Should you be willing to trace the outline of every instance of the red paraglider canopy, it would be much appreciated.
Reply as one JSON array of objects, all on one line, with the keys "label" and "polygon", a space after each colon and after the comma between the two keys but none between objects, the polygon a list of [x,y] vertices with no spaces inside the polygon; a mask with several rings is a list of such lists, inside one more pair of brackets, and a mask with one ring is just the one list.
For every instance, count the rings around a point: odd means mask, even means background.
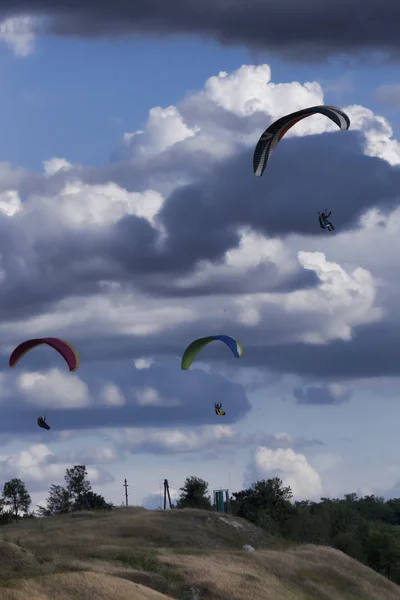
[{"label": "red paraglider canopy", "polygon": [[25,341],[15,348],[10,357],[9,362],[9,367],[14,368],[16,365],[25,354],[33,348],[43,344],[46,344],[53,348],[64,358],[68,365],[70,371],[75,371],[79,368],[80,360],[79,355],[75,348],[70,343],[58,338],[47,337],[45,338],[38,338]]}]

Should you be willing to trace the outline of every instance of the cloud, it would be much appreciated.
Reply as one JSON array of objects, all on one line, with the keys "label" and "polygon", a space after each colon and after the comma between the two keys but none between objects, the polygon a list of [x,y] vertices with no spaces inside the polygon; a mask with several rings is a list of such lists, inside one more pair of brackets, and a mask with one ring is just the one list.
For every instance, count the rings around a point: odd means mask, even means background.
[{"label": "cloud", "polygon": [[139,453],[162,454],[199,453],[207,450],[212,454],[235,451],[242,448],[261,444],[266,447],[273,448],[302,448],[317,445],[324,445],[320,440],[306,440],[300,437],[294,439],[287,433],[270,434],[253,432],[251,434],[238,431],[227,425],[211,425],[197,428],[163,429],[149,429],[145,431],[141,429],[123,429],[117,433],[111,433],[110,437],[121,450],[126,450],[133,454]]},{"label": "cloud", "polygon": [[140,406],[181,406],[182,402],[178,399],[172,399],[163,400],[160,396],[157,390],[152,387],[145,387],[145,388],[137,390],[136,393],[137,404]]},{"label": "cloud", "polygon": [[104,404],[115,406],[122,406],[126,404],[126,399],[124,395],[118,386],[112,383],[107,383],[104,387],[101,393],[100,398]]},{"label": "cloud", "polygon": [[374,93],[374,99],[382,104],[386,104],[392,107],[398,108],[400,105],[400,84],[385,84],[387,85],[382,85],[377,88]]},{"label": "cloud", "polygon": [[76,464],[93,465],[111,464],[116,462],[121,459],[114,447],[102,445],[103,446],[94,446],[81,448],[78,450],[62,452],[53,455],[52,460],[56,463],[63,463],[72,465]]},{"label": "cloud", "polygon": [[[270,120],[304,105],[324,102],[319,82],[273,84],[269,65],[244,66],[232,73],[222,72],[208,79],[203,89],[185,97],[176,107],[159,108],[151,113],[142,133],[125,139],[125,161],[88,169],[59,158],[45,162],[43,174],[34,174],[0,165],[0,260],[0,349],[5,359],[20,340],[45,334],[66,338],[78,348],[82,359],[78,375],[65,374],[68,382],[51,373],[59,357],[38,350],[23,357],[28,376],[19,369],[5,378],[11,397],[2,399],[11,420],[0,428],[12,427],[14,431],[31,431],[40,405],[52,400],[45,382],[51,374],[54,393],[51,429],[135,426],[149,428],[211,425],[216,422],[212,404],[230,398],[225,422],[228,426],[244,417],[251,408],[244,389],[223,371],[233,361],[229,351],[215,344],[203,350],[188,373],[178,367],[184,349],[194,338],[221,332],[238,338],[246,350],[242,359],[233,363],[235,367],[307,374],[331,380],[363,371],[362,356],[374,357],[374,370],[379,372],[381,351],[396,338],[393,271],[400,228],[399,213],[400,151],[388,121],[359,105],[345,107],[351,118],[353,131],[340,133],[328,119],[315,117],[298,124],[276,150],[266,177],[254,178],[250,160],[255,141]],[[336,233],[328,236],[318,228],[316,212],[322,209],[321,200],[332,205]],[[370,253],[371,239],[379,252]]]},{"label": "cloud", "polygon": [[29,371],[18,374],[13,372],[4,376],[4,389],[8,390],[3,399],[3,410],[7,410],[7,420],[0,421],[0,431],[24,432],[37,435],[36,419],[39,411],[46,411],[52,432],[133,426],[140,427],[168,427],[190,425],[204,425],[215,421],[214,404],[224,396],[229,397],[230,407],[224,422],[232,423],[242,418],[251,408],[242,385],[230,381],[215,371],[208,373],[198,369],[182,372],[177,364],[172,363],[168,366],[151,365],[148,369],[134,369],[131,359],[111,361],[104,356],[102,361],[86,365],[82,363],[80,369],[85,382],[76,374],[62,373],[55,368],[45,372]]},{"label": "cloud", "polygon": [[161,107],[155,107],[150,110],[145,132],[140,130],[133,133],[126,133],[124,137],[124,143],[129,142],[129,149],[133,156],[138,156],[142,158],[148,159],[161,153],[178,143],[193,137],[200,131],[200,127],[188,127],[176,106],[170,106],[164,109]]},{"label": "cloud", "polygon": [[17,387],[18,391],[26,396],[27,402],[43,408],[51,406],[53,410],[57,408],[68,408],[89,406],[90,402],[90,395],[87,385],[77,377],[73,377],[69,374],[67,375],[54,368],[45,373],[31,372],[24,372],[17,377]]},{"label": "cloud", "polygon": [[332,55],[354,54],[366,61],[366,53],[380,52],[398,58],[398,46],[397,23],[399,15],[397,0],[387,0],[383,9],[379,0],[351,0],[334,4],[325,0],[317,5],[311,0],[304,0],[301,4],[294,0],[276,0],[266,5],[255,0],[243,2],[204,0],[200,9],[197,3],[173,0],[167,5],[160,0],[141,0],[132,5],[121,0],[116,0],[112,6],[105,1],[85,0],[73,6],[65,0],[56,0],[50,3],[45,0],[20,0],[17,11],[11,2],[2,2],[3,12],[8,15],[23,12],[45,16],[47,33],[63,36],[80,36],[90,38],[97,36],[119,36],[155,34],[192,34],[202,38],[206,36],[223,44],[243,45],[254,50],[275,51],[285,58],[290,58],[297,61],[321,61]]},{"label": "cloud", "polygon": [[135,368],[140,370],[141,369],[146,369],[150,367],[153,362],[152,358],[142,357],[141,358],[135,359],[134,362]]},{"label": "cloud", "polygon": [[[381,161],[371,164],[371,158],[363,155],[354,132],[341,132],[324,140],[315,133],[333,130],[329,119],[307,119],[294,128],[273,158],[274,166],[262,181],[256,180],[248,166],[252,147],[267,119],[281,116],[282,107],[290,112],[306,103],[323,103],[322,90],[318,83],[273,84],[268,64],[259,67],[243,66],[232,74],[222,73],[208,80],[203,91],[189,95],[175,110],[193,134],[183,139],[165,138],[165,119],[150,118],[139,150],[134,144],[129,151],[134,164],[125,166],[130,179],[126,186],[138,185],[140,191],[126,189],[109,177],[121,177],[121,173],[105,167],[96,171],[73,167],[64,159],[47,160],[43,179],[25,177],[22,191],[27,197],[21,209],[15,188],[12,209],[19,208],[14,217],[0,220],[2,267],[7,276],[2,284],[2,314],[10,318],[21,314],[22,304],[27,317],[55,307],[58,315],[63,310],[62,326],[67,327],[68,297],[72,288],[76,298],[87,297],[91,310],[108,314],[111,310],[98,293],[128,294],[132,299],[132,287],[154,296],[193,296],[250,291],[282,291],[312,287],[317,282],[312,270],[304,268],[287,252],[278,236],[293,232],[321,235],[308,211],[321,210],[320,197],[334,205],[341,216],[340,229],[356,225],[359,214],[381,198],[394,200],[398,187],[397,171]],[[353,107],[350,111],[354,127],[364,130],[368,153],[396,162],[400,155],[388,124],[361,107]],[[150,164],[142,153],[154,152],[155,126],[160,127],[160,139],[164,140],[157,150],[159,158]],[[282,181],[280,172],[291,171],[296,180],[296,190],[288,188],[289,180]],[[176,172],[183,176],[184,184],[172,181]],[[348,202],[349,189],[358,189],[356,197]],[[190,312],[181,307],[180,318],[191,318]],[[169,194],[165,189],[165,174],[171,177]],[[69,319],[83,321],[74,310]],[[216,157],[215,149],[222,141],[224,146]],[[298,190],[303,198],[309,197],[306,211]],[[103,183],[86,180],[107,177]],[[292,197],[294,201],[289,212],[287,203]],[[243,197],[252,198],[244,208]],[[332,182],[327,192],[326,181]],[[208,230],[207,241],[202,232]],[[41,287],[35,285],[39,276]]]},{"label": "cloud", "polygon": [[[143,498],[142,504],[146,509],[151,510],[163,509],[163,492],[158,491],[154,491],[149,494]],[[178,499],[180,494],[176,489],[169,488],[170,496],[173,505]],[[167,508],[169,508],[168,496],[167,498]]]},{"label": "cloud", "polygon": [[324,473],[333,469],[340,465],[344,462],[342,458],[338,455],[333,453],[326,453],[322,454],[317,454],[313,459],[309,461],[314,468],[315,468],[318,473]]},{"label": "cloud", "polygon": [[245,487],[248,487],[258,480],[276,477],[281,478],[285,486],[290,486],[294,499],[316,499],[320,497],[322,493],[322,484],[321,479],[318,473],[308,462],[304,455],[295,453],[292,449],[282,449],[274,450],[260,446],[255,452],[253,457],[247,468],[245,475]]},{"label": "cloud", "polygon": [[[370,273],[361,268],[356,269],[350,274],[346,273],[343,268],[336,264],[327,262],[324,254],[320,252],[311,253],[299,252],[298,258],[303,267],[316,273],[321,284],[315,289],[307,290],[297,290],[284,294],[254,294],[250,296],[244,296],[236,301],[242,308],[238,316],[241,323],[248,325],[257,325],[275,313],[276,322],[278,322],[277,313],[285,314],[285,325],[292,342],[298,337],[303,342],[310,344],[319,344],[336,339],[351,340],[353,333],[353,327],[361,324],[380,321],[382,317],[382,309],[374,306],[375,296],[375,286]],[[270,339],[274,338],[272,329]]]},{"label": "cloud", "polygon": [[[6,455],[0,456],[0,474],[3,481],[6,481],[12,478],[20,478],[26,483],[28,490],[35,492],[47,489],[52,484],[58,482],[64,486],[64,476],[67,468],[71,468],[71,464],[58,460],[45,444],[34,444],[21,451]],[[110,482],[114,480],[112,476],[107,472],[100,468],[89,467],[87,470],[88,474],[88,478],[92,484],[98,485]]]},{"label": "cloud", "polygon": [[57,157],[54,157],[48,160],[43,161],[44,173],[46,177],[51,177],[57,173],[61,172],[70,171],[74,166],[65,159]]},{"label": "cloud", "polygon": [[34,48],[35,36],[39,23],[38,19],[29,15],[23,16],[10,17],[0,21],[0,40],[9,46],[17,57],[26,57],[32,54]]},{"label": "cloud", "polygon": [[322,386],[298,387],[293,390],[293,394],[298,404],[319,405],[338,405],[350,400],[351,396],[351,391],[346,388],[346,387],[336,383]]}]

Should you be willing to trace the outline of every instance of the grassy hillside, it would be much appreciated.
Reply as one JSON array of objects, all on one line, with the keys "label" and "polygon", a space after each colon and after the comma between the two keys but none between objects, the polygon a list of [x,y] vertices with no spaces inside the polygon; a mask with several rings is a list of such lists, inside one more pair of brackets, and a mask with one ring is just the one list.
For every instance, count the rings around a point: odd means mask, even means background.
[{"label": "grassy hillside", "polygon": [[[400,598],[400,588],[373,571],[336,550],[311,545],[294,548],[268,537],[264,532],[242,519],[194,510],[157,512],[136,508],[120,508],[108,513],[79,513],[46,519],[26,520],[0,529],[0,596],[2,600],[218,600],[358,600],[365,599],[394,600]],[[242,549],[243,544],[252,544],[257,551],[249,553]]]}]

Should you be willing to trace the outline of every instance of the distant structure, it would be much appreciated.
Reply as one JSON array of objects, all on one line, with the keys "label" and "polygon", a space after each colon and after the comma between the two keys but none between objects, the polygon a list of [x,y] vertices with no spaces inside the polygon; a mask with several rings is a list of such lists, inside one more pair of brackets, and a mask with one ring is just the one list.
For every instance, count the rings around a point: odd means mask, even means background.
[{"label": "distant structure", "polygon": [[164,505],[163,509],[166,510],[167,496],[168,498],[169,506],[170,510],[174,508],[171,502],[169,486],[168,480],[166,479],[164,479]]},{"label": "distant structure", "polygon": [[127,488],[130,486],[128,486],[126,478],[125,478],[124,482],[125,494],[125,506],[128,506],[128,493]]},{"label": "distant structure", "polygon": [[[222,489],[213,491],[214,499],[214,505],[216,508],[217,512],[228,514],[231,514],[229,491],[228,489]],[[225,499],[223,498],[225,494]]]}]

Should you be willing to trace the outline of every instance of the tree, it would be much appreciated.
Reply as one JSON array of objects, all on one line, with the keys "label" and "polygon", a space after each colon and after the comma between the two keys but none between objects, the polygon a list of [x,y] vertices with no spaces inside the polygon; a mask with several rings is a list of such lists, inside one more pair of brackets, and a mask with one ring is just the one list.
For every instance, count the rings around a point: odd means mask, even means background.
[{"label": "tree", "polygon": [[176,508],[196,508],[208,510],[212,509],[211,501],[208,495],[208,483],[200,478],[193,476],[186,478],[184,485],[180,490],[182,492],[179,499],[176,503]]},{"label": "tree", "polygon": [[46,507],[38,507],[37,513],[41,516],[51,516],[59,514],[63,514],[67,513],[71,511],[73,506],[73,502],[71,493],[66,489],[59,485],[52,485],[49,491],[49,495],[46,501]]},{"label": "tree", "polygon": [[89,509],[87,498],[89,492],[92,492],[91,485],[87,478],[88,474],[84,465],[76,465],[71,469],[66,470],[65,480],[67,484],[67,491],[71,496],[73,503],[73,510],[85,510]]},{"label": "tree", "polygon": [[107,503],[104,498],[104,497],[92,491],[88,491],[85,497],[87,507],[91,510],[103,509],[106,510],[112,510],[113,508],[112,503]]},{"label": "tree", "polygon": [[4,504],[8,505],[13,514],[16,521],[18,521],[19,513],[21,511],[27,512],[30,506],[32,501],[30,496],[23,481],[17,478],[14,478],[4,484],[3,495]]},{"label": "tree", "polygon": [[290,487],[283,487],[282,479],[276,478],[266,480],[261,480],[255,483],[249,488],[233,494],[234,499],[231,504],[233,513],[239,516],[247,519],[256,524],[267,528],[271,533],[278,528],[282,527],[293,510],[290,500],[293,496]]}]

